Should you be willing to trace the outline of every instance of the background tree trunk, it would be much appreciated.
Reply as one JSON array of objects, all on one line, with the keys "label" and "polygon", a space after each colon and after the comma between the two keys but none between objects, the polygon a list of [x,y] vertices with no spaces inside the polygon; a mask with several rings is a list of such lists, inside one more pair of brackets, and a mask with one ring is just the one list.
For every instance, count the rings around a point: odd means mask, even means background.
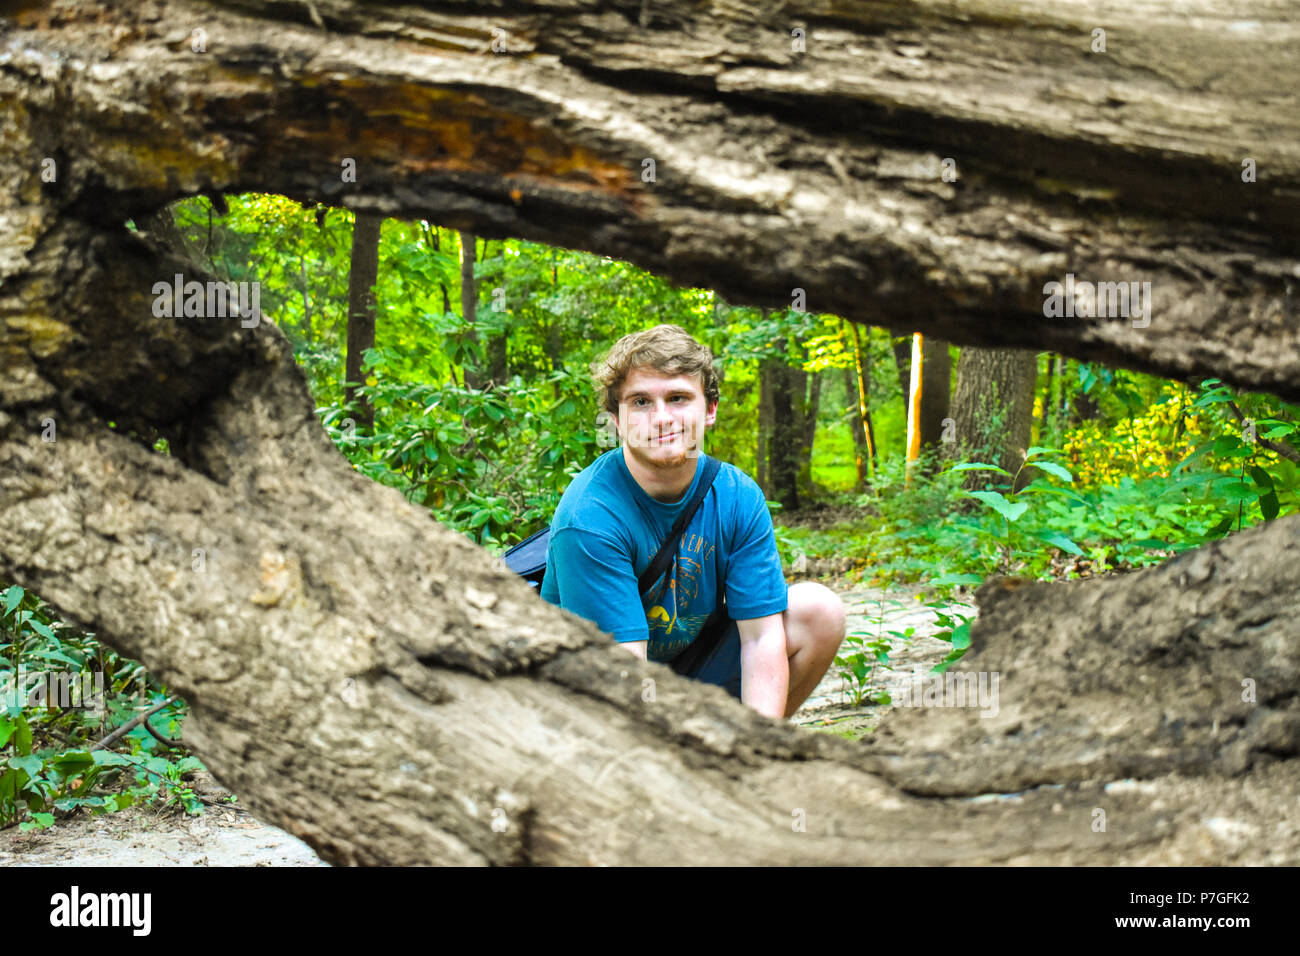
[{"label": "background tree trunk", "polygon": [[817,496],[812,479],[812,461],[824,375],[821,371],[808,372],[796,368],[795,384],[797,388],[802,377],[805,388],[797,395],[801,400],[796,407],[796,427],[799,434],[799,441],[796,452],[798,467],[798,487],[800,500],[806,502],[811,501]]},{"label": "background tree trunk", "polygon": [[[490,336],[486,349],[488,374],[489,380],[498,385],[504,385],[509,377],[508,359],[509,321],[511,313],[511,303],[505,299],[506,280],[506,265],[509,259],[505,252],[505,244],[503,240],[498,245],[500,250],[499,261],[500,265],[491,294],[492,308],[494,312],[499,312],[506,324],[506,330]],[[488,243],[484,241],[485,258]]]},{"label": "background tree trunk", "polygon": [[[1182,19],[1151,2],[1033,9],[996,0],[919,7],[698,5],[662,0],[654,29],[579,5],[443,10],[317,1],[318,26],[294,4],[255,0],[202,8],[210,51],[191,51],[192,6],[161,0],[153,4],[17,9],[4,22],[0,98],[0,574],[35,590],[64,616],[145,665],[191,703],[186,740],[257,815],[302,837],[332,863],[1213,863],[1300,861],[1294,827],[1223,842],[1205,822],[1205,806],[1224,818],[1285,819],[1294,806],[1300,518],[1284,518],[1121,578],[1046,586],[990,583],[961,673],[1000,670],[1008,693],[996,717],[933,707],[891,711],[866,747],[794,729],[615,647],[589,624],[542,602],[467,541],[352,469],[324,435],[287,342],[271,324],[188,322],[154,314],[153,284],[193,265],[123,228],[184,194],[259,189],[472,231],[596,250],[747,305],[783,305],[797,285],[827,312],[989,348],[1028,347],[1185,378],[1202,374],[1300,399],[1300,327],[1291,321],[1300,229],[1300,90],[1275,84],[1294,58],[1275,7],[1256,0]],[[1079,315],[1044,322],[1044,284],[1065,277],[1152,282],[1152,322]],[[1123,57],[1085,52],[1097,21],[1125,40]],[[792,22],[841,39],[789,53]],[[961,797],[1068,784],[986,804]],[[957,181],[940,177],[936,142],[955,154]],[[1242,181],[1244,142],[1265,176]],[[166,432],[173,455],[154,454],[145,435]],[[641,180],[642,158],[659,159],[657,182]],[[488,55],[494,27],[505,32],[507,52]],[[717,36],[753,57],[718,56]],[[1091,828],[1098,807],[1124,825]],[[1258,699],[1243,701],[1242,674],[1257,682]],[[340,179],[343,155],[365,175]]]},{"label": "background tree trunk", "polygon": [[[475,264],[477,260],[477,237],[472,233],[463,231],[459,234],[461,255],[461,312],[466,331],[464,337],[466,342],[475,345],[479,344],[479,337],[477,333],[478,285],[475,273]],[[479,369],[479,361],[472,356],[467,356],[463,362],[463,377],[465,388],[481,389],[486,382]]]},{"label": "background tree trunk", "polygon": [[894,338],[891,344],[900,385],[900,393],[902,397],[904,420],[910,415],[910,408],[912,387],[911,372],[913,342],[914,334],[903,337]]},{"label": "background tree trunk", "polygon": [[[1020,467],[1029,444],[1032,427],[1032,412],[1037,373],[1037,356],[1032,352],[1010,349],[982,349],[968,346],[962,349],[959,357],[956,393],[953,404],[954,430],[959,457],[997,464],[1014,475]],[[989,478],[988,473],[971,472],[968,482],[971,487],[983,485]]]},{"label": "background tree trunk", "polygon": [[806,395],[806,375],[802,370],[791,367],[785,357],[772,362],[767,379],[770,384],[772,427],[768,448],[768,477],[771,488],[770,498],[780,502],[785,511],[795,511],[801,506],[799,474],[802,462],[800,454],[804,437],[804,416],[801,407]]},{"label": "background tree trunk", "polygon": [[916,333],[913,338],[912,356],[910,361],[911,379],[909,387],[907,430],[907,460],[910,466],[925,449],[938,449],[943,435],[943,423],[949,414],[951,379],[951,366],[947,343]]},{"label": "background tree trunk", "polygon": [[935,449],[940,447],[944,427],[942,422],[949,417],[951,384],[951,364],[948,343],[928,336],[923,339],[923,377],[920,410],[921,447]]},{"label": "background tree trunk", "polygon": [[846,369],[846,398],[854,408],[854,425],[852,429],[856,453],[857,477],[857,490],[862,491],[868,481],[874,481],[876,449],[874,430],[870,412],[872,358],[870,348],[870,326],[864,327],[860,336],[858,323],[846,323],[851,332],[854,363],[852,367]]},{"label": "background tree trunk", "polygon": [[[352,236],[349,280],[346,367],[345,376],[347,382],[362,384],[365,378],[363,370],[364,351],[375,346],[375,287],[378,275],[378,250],[383,216],[359,212],[355,219]],[[358,395],[354,386],[346,385],[344,392],[344,405],[356,410],[359,425],[372,434],[374,427],[374,409],[372,404]]]}]

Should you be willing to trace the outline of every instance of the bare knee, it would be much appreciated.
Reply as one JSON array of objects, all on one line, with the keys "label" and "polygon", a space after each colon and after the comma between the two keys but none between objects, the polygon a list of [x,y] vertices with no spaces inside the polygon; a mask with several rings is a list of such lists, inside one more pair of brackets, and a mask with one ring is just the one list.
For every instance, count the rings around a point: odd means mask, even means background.
[{"label": "bare knee", "polygon": [[790,610],[823,654],[834,654],[846,634],[846,614],[843,602],[835,592],[825,586],[815,582],[800,582],[789,587],[789,600]]}]

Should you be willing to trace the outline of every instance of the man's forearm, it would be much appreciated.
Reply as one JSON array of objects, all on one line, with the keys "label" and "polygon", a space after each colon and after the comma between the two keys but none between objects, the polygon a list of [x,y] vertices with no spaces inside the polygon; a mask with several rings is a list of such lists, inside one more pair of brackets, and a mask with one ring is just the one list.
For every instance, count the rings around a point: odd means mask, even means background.
[{"label": "man's forearm", "polygon": [[747,639],[742,632],[741,647],[741,698],[743,703],[760,713],[778,719],[783,718],[788,696],[789,666],[786,651],[786,638],[780,617],[776,614],[774,623],[766,623],[758,635]]},{"label": "man's forearm", "polygon": [[648,660],[648,640],[636,641],[620,642],[619,646],[626,650],[634,656],[642,660]]}]

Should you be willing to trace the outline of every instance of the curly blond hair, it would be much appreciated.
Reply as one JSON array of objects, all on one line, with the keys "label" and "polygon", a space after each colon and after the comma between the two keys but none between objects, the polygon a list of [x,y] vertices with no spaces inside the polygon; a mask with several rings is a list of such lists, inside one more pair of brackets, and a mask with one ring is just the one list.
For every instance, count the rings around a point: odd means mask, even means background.
[{"label": "curly blond hair", "polygon": [[671,324],[661,324],[652,328],[624,336],[615,343],[605,357],[592,365],[591,371],[599,387],[598,400],[602,408],[617,415],[622,388],[629,373],[635,368],[648,367],[663,375],[684,375],[699,376],[707,405],[716,404],[720,398],[720,378],[712,351],[679,326]]}]

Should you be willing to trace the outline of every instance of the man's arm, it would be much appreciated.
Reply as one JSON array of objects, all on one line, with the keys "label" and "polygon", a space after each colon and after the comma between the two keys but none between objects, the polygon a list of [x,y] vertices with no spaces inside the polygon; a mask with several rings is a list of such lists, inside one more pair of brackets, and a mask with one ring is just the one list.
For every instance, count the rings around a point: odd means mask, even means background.
[{"label": "man's arm", "polygon": [[628,641],[622,642],[618,645],[630,652],[633,656],[643,660],[647,660],[648,646],[648,640],[643,640],[639,641]]},{"label": "man's arm", "polygon": [[742,702],[762,714],[778,719],[783,719],[788,698],[789,667],[786,653],[787,647],[782,612],[762,617],[737,621],[740,642]]}]

